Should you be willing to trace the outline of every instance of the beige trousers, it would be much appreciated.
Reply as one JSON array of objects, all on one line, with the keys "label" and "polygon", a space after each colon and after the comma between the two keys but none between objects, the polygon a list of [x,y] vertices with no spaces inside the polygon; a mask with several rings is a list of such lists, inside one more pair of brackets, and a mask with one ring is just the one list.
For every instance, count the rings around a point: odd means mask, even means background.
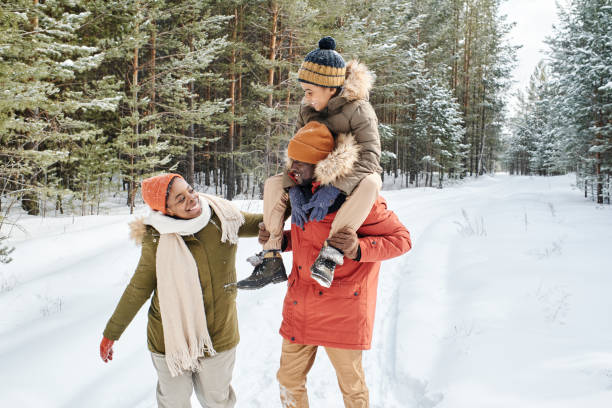
[{"label": "beige trousers", "polygon": [[[309,408],[306,386],[306,377],[314,362],[318,346],[294,344],[283,338],[280,366],[277,375],[280,387],[280,397],[283,408]],[[353,350],[325,347],[326,352],[335,369],[338,382],[346,408],[369,408],[369,394],[362,365],[362,350]]]},{"label": "beige trousers", "polygon": [[[375,173],[364,178],[342,205],[338,211],[333,221],[328,238],[344,227],[348,227],[355,231],[363,224],[376,200],[382,185],[382,181],[379,174]],[[283,188],[283,175],[279,174],[268,178],[264,185],[264,223],[270,234],[270,239],[263,245],[263,250],[280,249],[282,244],[283,231],[288,200],[288,195]]]},{"label": "beige trousers", "polygon": [[234,348],[204,359],[203,369],[197,373],[189,373],[172,377],[166,363],[164,355],[151,353],[153,364],[158,373],[157,400],[159,408],[191,408],[190,400],[192,392],[195,388],[197,398],[203,408],[233,408],[236,403],[236,397],[231,382],[235,360],[236,348]]}]

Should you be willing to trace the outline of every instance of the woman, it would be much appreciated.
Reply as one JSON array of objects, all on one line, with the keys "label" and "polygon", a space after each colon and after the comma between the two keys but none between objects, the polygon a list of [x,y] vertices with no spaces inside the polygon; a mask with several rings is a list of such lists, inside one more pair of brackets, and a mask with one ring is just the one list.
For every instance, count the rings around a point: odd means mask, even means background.
[{"label": "woman", "polygon": [[178,174],[163,174],[142,181],[142,197],[152,210],[151,214],[130,224],[132,238],[142,245],[141,258],[134,274],[105,329],[100,347],[100,356],[105,363],[112,359],[113,353],[112,347],[147,299],[153,294],[148,315],[148,345],[158,377],[157,398],[159,407],[190,407],[190,397],[194,388],[202,407],[215,408],[234,407],[236,399],[231,383],[236,347],[239,341],[236,305],[236,282],[235,259],[238,237],[257,236],[262,216],[240,212],[229,201],[209,195],[199,194]]}]

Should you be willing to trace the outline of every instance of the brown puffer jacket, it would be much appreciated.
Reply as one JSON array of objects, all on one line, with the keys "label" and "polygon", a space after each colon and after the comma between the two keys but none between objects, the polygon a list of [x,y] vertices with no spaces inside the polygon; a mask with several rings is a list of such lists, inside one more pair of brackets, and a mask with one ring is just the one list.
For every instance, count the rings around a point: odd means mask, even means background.
[{"label": "brown puffer jacket", "polygon": [[[308,105],[302,103],[297,122],[297,130],[312,120],[325,124],[335,136],[342,134],[351,134],[359,150],[359,159],[353,164],[353,171],[343,176],[330,181],[326,180],[318,180],[323,184],[331,183],[343,192],[349,195],[364,177],[370,174],[381,172],[380,162],[381,148],[380,137],[378,131],[378,120],[374,110],[368,101],[369,93],[373,83],[373,76],[364,64],[352,59],[347,64],[346,78],[341,93],[330,99],[326,108],[318,112]],[[284,186],[291,187],[295,183],[285,173]]]}]

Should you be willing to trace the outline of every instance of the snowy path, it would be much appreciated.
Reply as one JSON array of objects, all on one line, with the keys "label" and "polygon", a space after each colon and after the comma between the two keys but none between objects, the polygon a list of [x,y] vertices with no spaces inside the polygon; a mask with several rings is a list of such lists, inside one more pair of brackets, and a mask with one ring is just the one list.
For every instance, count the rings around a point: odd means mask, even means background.
[{"label": "snowy path", "polygon": [[[454,188],[387,191],[384,195],[411,232],[415,246],[409,254],[382,264],[373,348],[363,354],[373,408],[537,407],[609,407],[612,402],[612,323],[608,313],[612,306],[609,290],[612,283],[612,208],[587,202],[571,187],[572,177],[538,178],[498,176],[486,177]],[[98,346],[103,328],[138,261],[138,248],[128,241],[126,223],[131,217],[125,214],[112,216],[22,220],[30,235],[14,238],[14,263],[0,267],[0,378],[2,407],[154,407],[155,376],[146,347],[146,306],[115,346],[115,359],[107,366],[98,359]],[[284,286],[280,285],[238,295],[241,336],[234,379],[240,407],[264,408],[279,406],[276,378],[281,340],[278,334]],[[307,382],[312,407],[337,408],[343,405],[331,365],[321,349]],[[244,259],[258,248],[255,238],[241,241],[238,253],[239,277],[251,273]],[[243,208],[257,209],[261,202],[241,202]],[[285,254],[285,264],[290,265],[291,254]]]}]

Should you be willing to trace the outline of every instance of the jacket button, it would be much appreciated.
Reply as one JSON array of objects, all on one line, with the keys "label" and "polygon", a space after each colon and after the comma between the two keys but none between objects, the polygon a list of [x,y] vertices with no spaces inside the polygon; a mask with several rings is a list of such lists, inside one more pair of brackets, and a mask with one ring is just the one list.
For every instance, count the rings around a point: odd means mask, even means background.
[{"label": "jacket button", "polygon": [[321,296],[323,294],[322,290],[321,292],[320,290],[318,294]]},{"label": "jacket button", "polygon": [[298,266],[298,269],[301,270],[302,268],[302,266]]},{"label": "jacket button", "polygon": [[358,296],[359,293],[356,291],[355,293],[354,291],[354,296]]},{"label": "jacket button", "polygon": [[296,304],[299,302],[295,301],[293,303],[294,305],[298,305]]},{"label": "jacket button", "polygon": [[375,245],[376,243],[376,241],[372,241],[372,245]]},{"label": "jacket button", "polygon": [[295,337],[291,337],[291,341],[295,341]]},{"label": "jacket button", "polygon": [[154,243],[158,241],[154,238],[153,241]]}]

